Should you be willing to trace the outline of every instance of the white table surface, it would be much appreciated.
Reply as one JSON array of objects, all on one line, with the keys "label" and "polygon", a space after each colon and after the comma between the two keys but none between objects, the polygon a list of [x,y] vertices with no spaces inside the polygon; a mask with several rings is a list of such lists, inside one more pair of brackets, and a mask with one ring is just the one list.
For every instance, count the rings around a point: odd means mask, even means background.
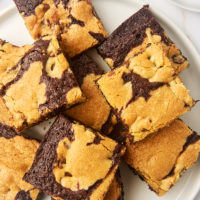
[{"label": "white table surface", "polygon": [[[142,0],[144,1],[160,11],[166,16],[174,22],[178,27],[182,29],[182,30],[192,42],[200,54],[200,13],[196,13],[182,9],[171,4],[170,1],[166,0]],[[10,6],[14,4],[12,0],[0,0],[0,12],[1,12]],[[195,200],[200,200],[200,193],[196,198]]]}]

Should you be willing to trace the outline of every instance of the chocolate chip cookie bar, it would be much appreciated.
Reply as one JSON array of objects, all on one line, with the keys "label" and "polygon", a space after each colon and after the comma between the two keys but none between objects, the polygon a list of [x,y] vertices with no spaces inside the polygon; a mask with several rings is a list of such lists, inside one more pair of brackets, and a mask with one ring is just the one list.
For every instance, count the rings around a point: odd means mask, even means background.
[{"label": "chocolate chip cookie bar", "polygon": [[190,109],[195,103],[184,86],[179,77],[175,77],[172,81],[166,83],[160,82],[151,82],[147,79],[143,78],[129,69],[125,66],[122,66],[101,76],[97,83],[100,89],[107,100],[107,101],[115,111],[118,117],[119,122],[121,122],[124,126],[124,131],[128,135],[132,137],[135,142],[144,139],[148,135],[164,127]]},{"label": "chocolate chip cookie bar", "polygon": [[116,117],[113,111],[102,94],[99,90],[95,82],[100,75],[104,74],[104,72],[95,62],[92,58],[85,54],[76,57],[70,61],[70,66],[81,88],[87,99],[87,101],[78,105],[74,106],[66,111],[67,116],[80,122],[94,129],[99,131],[104,134],[108,134],[112,130],[113,126],[116,122]]},{"label": "chocolate chip cookie bar", "polygon": [[188,66],[188,62],[181,52],[177,47],[169,38],[162,27],[159,24],[151,13],[148,6],[144,6],[143,8],[133,15],[117,28],[109,37],[109,38],[98,47],[98,51],[100,55],[104,58],[111,68],[117,67],[128,61],[130,62],[129,64],[133,70],[137,73],[137,71],[142,71],[144,78],[150,78],[154,79],[155,77],[159,76],[163,81],[172,77],[179,73]]},{"label": "chocolate chip cookie bar", "polygon": [[0,124],[0,181],[0,199],[3,200],[26,200],[24,199],[31,200],[36,200],[39,194],[39,190],[35,189],[32,185],[24,181],[23,178],[24,175],[30,168],[34,159],[35,154],[39,145],[38,141],[27,139],[22,136],[17,135],[13,130]]},{"label": "chocolate chip cookie bar", "polygon": [[33,45],[29,45],[24,47],[14,47],[6,42],[1,42],[0,47],[0,108],[0,123],[14,128],[17,132],[21,132],[27,128],[47,118],[47,116],[52,115],[61,108],[66,106],[68,107],[83,100],[83,95],[73,74],[66,59],[60,49],[56,38],[49,38],[47,37],[37,41]]},{"label": "chocolate chip cookie bar", "polygon": [[127,150],[124,158],[131,168],[133,168],[138,175],[144,180],[148,183],[149,187],[154,191],[160,196],[165,194],[179,179],[184,171],[191,167],[196,161],[198,157],[200,150],[200,136],[194,132],[183,122],[179,120],[176,120],[169,126],[153,134],[141,141],[136,143],[127,142]]},{"label": "chocolate chip cookie bar", "polygon": [[108,138],[102,136],[98,133],[75,122],[71,122],[66,118],[62,116],[59,116],[47,133],[42,142],[38,150],[33,164],[30,170],[25,174],[24,179],[25,180],[52,197],[56,199],[77,199],[103,200],[105,195],[108,190],[118,168],[121,157],[126,149],[123,146]]},{"label": "chocolate chip cookie bar", "polygon": [[110,186],[110,187],[104,199],[105,200],[122,200],[124,199],[124,195],[122,182],[121,180],[120,171],[118,170],[112,183]]},{"label": "chocolate chip cookie bar", "polygon": [[57,35],[57,37],[63,50],[64,50],[68,57],[73,57],[78,54],[102,42],[108,36],[101,22],[94,9],[90,0],[25,0],[14,0],[15,3],[19,11],[25,22],[27,28],[34,39],[38,39],[42,36],[51,35]]}]

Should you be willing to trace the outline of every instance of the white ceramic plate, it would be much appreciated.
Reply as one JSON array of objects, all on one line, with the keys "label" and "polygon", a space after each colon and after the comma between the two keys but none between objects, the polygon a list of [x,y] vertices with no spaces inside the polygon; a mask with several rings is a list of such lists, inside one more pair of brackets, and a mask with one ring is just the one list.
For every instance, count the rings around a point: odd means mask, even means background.
[{"label": "white ceramic plate", "polygon": [[175,3],[175,5],[188,10],[195,12],[200,12],[200,0],[170,0],[174,5]]},{"label": "white ceramic plate", "polygon": [[[157,197],[153,192],[149,190],[145,182],[143,182],[129,170],[125,164],[122,164],[121,168],[125,192],[125,200],[193,200],[200,187],[200,166],[199,168],[200,160],[198,163],[185,173],[179,182],[163,197]],[[185,84],[190,91],[194,99],[200,99],[200,65],[199,67],[200,58],[197,52],[191,43],[181,30],[177,28],[174,24],[156,11],[151,10],[166,30],[168,34],[178,45],[189,60],[191,64],[189,68],[184,71],[181,76]],[[110,33],[127,18],[141,8],[141,0],[93,0],[93,3],[108,32]],[[22,20],[15,7],[12,7],[0,15],[0,38],[4,39],[17,45],[21,45],[33,42],[26,29]],[[185,122],[198,132],[200,129],[199,117],[200,105],[198,104],[192,111],[183,116]],[[35,137],[41,138],[53,120],[50,120],[28,130],[28,134]],[[104,69],[108,69],[107,65],[102,60],[93,49],[90,54],[94,56],[94,58]],[[42,200],[47,200],[49,197],[43,197]]]}]

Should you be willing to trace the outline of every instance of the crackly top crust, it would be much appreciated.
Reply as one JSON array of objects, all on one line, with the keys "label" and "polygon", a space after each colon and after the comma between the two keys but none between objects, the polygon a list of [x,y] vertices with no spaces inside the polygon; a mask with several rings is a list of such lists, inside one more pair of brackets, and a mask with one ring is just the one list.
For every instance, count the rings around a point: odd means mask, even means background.
[{"label": "crackly top crust", "polygon": [[76,57],[70,61],[70,66],[81,88],[87,99],[87,101],[81,104],[77,105],[66,111],[67,116],[79,121],[84,124],[94,129],[99,131],[104,134],[108,134],[112,129],[113,126],[116,122],[116,118],[113,111],[102,94],[101,93],[95,83],[96,79],[99,78],[99,75],[102,75],[104,72],[95,62],[94,60],[85,54]]},{"label": "crackly top crust", "polygon": [[178,180],[184,171],[193,165],[196,161],[198,157],[200,150],[200,136],[199,136],[189,128],[180,120],[176,120],[171,124],[158,132],[153,134],[141,141],[133,144],[129,142],[127,144],[127,150],[124,158],[127,163],[148,183],[151,189],[155,191],[159,195],[164,195]]},{"label": "crackly top crust", "polygon": [[94,9],[90,0],[27,0],[14,0],[19,11],[25,21],[25,23],[30,33],[34,39],[38,39],[42,36],[55,34],[57,35],[63,50],[64,50],[69,57],[73,57],[87,49],[92,47],[102,42],[107,36],[107,34],[103,26]]},{"label": "crackly top crust", "polygon": [[194,104],[193,100],[188,93],[188,92],[179,78],[177,77],[168,83],[155,82],[151,82],[147,79],[145,79],[136,74],[125,66],[122,66],[102,76],[97,82],[100,89],[109,103],[117,113],[119,119],[124,126],[126,132],[130,135],[134,137],[134,141],[138,141],[144,139],[148,135],[167,125],[172,121],[177,118],[185,112],[189,110]]},{"label": "crackly top crust", "polygon": [[[36,200],[39,193],[40,192],[28,183],[22,180],[24,174],[28,171],[31,166],[37,149],[39,145],[38,141],[27,139],[21,136],[14,135],[8,139],[1,135],[2,131],[0,128],[0,169],[1,167],[0,174],[0,200],[9,200],[13,199],[18,200]],[[3,131],[9,132],[9,129]],[[7,132],[6,136],[11,134]]]},{"label": "crackly top crust", "polygon": [[[77,123],[72,123],[62,116],[60,116],[51,127],[42,142],[39,148],[32,166],[28,173],[24,177],[24,179],[54,198],[63,199],[85,199],[98,200],[103,199],[113,179],[121,157],[124,151],[123,147],[112,140],[92,131]],[[89,173],[94,170],[95,170],[95,173]]]},{"label": "crackly top crust", "polygon": [[[145,6],[133,15],[117,28],[109,37],[103,44],[98,47],[98,51],[100,55],[104,58],[111,68],[120,66],[120,65],[128,60],[133,57],[138,57],[138,54],[146,54],[145,51],[148,46],[153,44],[157,48],[156,52],[155,50],[149,50],[150,55],[151,54],[159,53],[163,58],[168,61],[167,66],[154,66],[157,67],[161,67],[160,71],[164,71],[167,70],[167,73],[177,74],[187,67],[188,63],[186,58],[182,54],[175,44],[171,41],[163,29],[159,24],[151,13],[148,6]],[[144,55],[142,60],[146,59]],[[138,59],[142,58],[140,55]],[[155,64],[151,59],[153,65]],[[134,63],[136,66],[137,68],[137,63]]]},{"label": "crackly top crust", "polygon": [[6,43],[1,43],[0,49],[4,51],[0,52],[1,59],[0,64],[1,71],[0,74],[1,77],[0,82],[0,109],[1,107],[0,120],[1,123],[12,127],[18,132],[20,132],[26,128],[38,122],[43,118],[65,105],[70,106],[83,100],[82,93],[76,81],[67,61],[61,51],[58,44],[57,40],[54,38],[51,39],[46,37],[42,40],[38,40],[34,44],[23,47],[14,47],[13,52],[12,50],[13,46]]},{"label": "crackly top crust", "polygon": [[118,171],[117,171],[114,179],[104,199],[105,200],[124,200],[124,197],[123,186],[121,178],[119,168]]}]

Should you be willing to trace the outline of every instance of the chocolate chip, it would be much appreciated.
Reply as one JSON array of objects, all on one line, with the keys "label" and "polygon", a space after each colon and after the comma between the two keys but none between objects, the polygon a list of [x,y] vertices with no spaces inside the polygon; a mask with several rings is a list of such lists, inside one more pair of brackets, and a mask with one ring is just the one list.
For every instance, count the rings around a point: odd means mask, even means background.
[{"label": "chocolate chip", "polygon": [[43,11],[45,12],[50,9],[50,6],[48,4],[44,4]]},{"label": "chocolate chip", "polygon": [[172,58],[174,63],[179,64],[181,64],[185,62],[185,58],[181,55],[174,55]]}]

